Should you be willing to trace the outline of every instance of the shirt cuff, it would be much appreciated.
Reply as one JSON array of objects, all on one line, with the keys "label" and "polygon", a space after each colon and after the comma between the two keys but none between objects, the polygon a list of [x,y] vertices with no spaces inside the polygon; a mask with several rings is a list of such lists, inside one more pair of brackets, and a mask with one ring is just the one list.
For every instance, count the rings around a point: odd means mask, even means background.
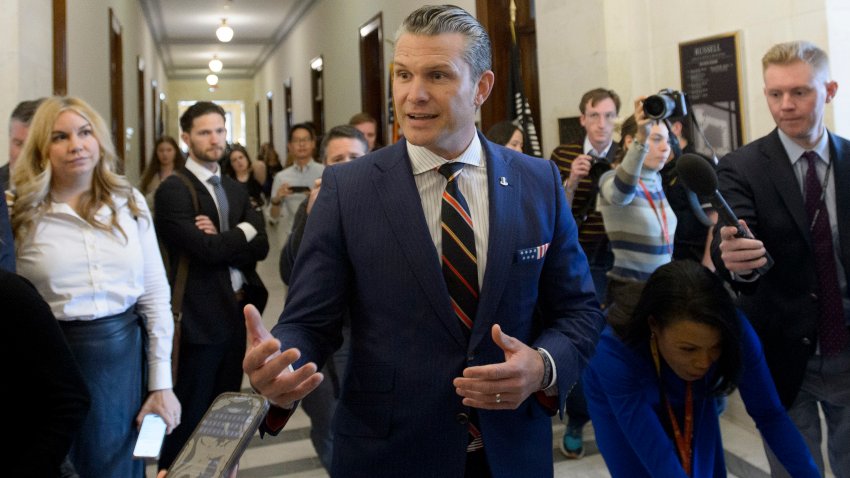
[{"label": "shirt cuff", "polygon": [[148,385],[148,391],[152,391],[166,389],[170,389],[173,387],[171,373],[171,365],[170,360],[166,362],[162,362],[149,364]]},{"label": "shirt cuff", "polygon": [[254,226],[247,222],[243,222],[236,225],[237,228],[241,229],[244,233],[246,237],[246,241],[249,242],[255,238],[257,234],[257,230]]}]

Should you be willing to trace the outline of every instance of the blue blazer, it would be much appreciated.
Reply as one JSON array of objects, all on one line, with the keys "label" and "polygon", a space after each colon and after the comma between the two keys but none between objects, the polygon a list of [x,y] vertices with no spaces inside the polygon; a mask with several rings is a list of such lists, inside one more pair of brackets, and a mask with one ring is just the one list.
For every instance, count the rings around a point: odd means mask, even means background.
[{"label": "blue blazer", "polygon": [[[309,217],[295,264],[285,310],[272,332],[285,348],[298,347],[304,361],[322,363],[340,344],[343,312],[351,312],[351,355],[334,421],[334,456],[331,476],[408,477],[463,477],[468,439],[466,421],[471,409],[463,405],[451,382],[465,367],[504,362],[504,353],[493,343],[489,331],[496,322],[508,334],[532,346],[545,348],[555,360],[560,407],[593,351],[604,322],[557,169],[552,162],[519,154],[489,142],[479,134],[487,159],[490,221],[487,268],[481,287],[480,301],[469,341],[452,310],[436,249],[428,230],[404,140],[353,162],[325,169],[320,195]],[[552,476],[551,418],[533,396],[513,411],[478,411],[486,455],[494,476]],[[544,258],[524,260],[518,251],[549,244]]]},{"label": "blue blazer", "polygon": [[[670,431],[666,407],[661,398],[657,373],[651,355],[648,341],[638,346],[626,345],[608,326],[602,335],[596,353],[583,375],[583,385],[599,449],[613,478],[688,478],[681,465]],[[742,360],[739,390],[748,414],[752,417],[765,440],[780,459],[792,476],[818,478],[820,474],[800,434],[783,409],[768,371],[758,338],[747,319],[739,313],[741,328],[740,348]],[[693,382],[694,411],[693,468],[691,478],[710,478],[727,476],[715,397],[709,393],[716,380],[714,365],[704,377]],[[684,413],[685,383],[663,362],[661,373],[666,395],[680,421]]]}]

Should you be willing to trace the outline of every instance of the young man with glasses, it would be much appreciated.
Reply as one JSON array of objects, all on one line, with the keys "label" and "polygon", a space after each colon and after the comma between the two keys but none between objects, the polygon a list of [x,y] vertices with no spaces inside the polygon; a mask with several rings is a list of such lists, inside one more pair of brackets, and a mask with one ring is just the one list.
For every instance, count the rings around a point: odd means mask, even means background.
[{"label": "young man with glasses", "polygon": [[324,168],[322,164],[314,160],[316,145],[316,136],[313,126],[307,123],[298,123],[291,128],[288,139],[287,150],[293,161],[291,165],[275,175],[272,185],[270,203],[271,203],[270,216],[273,220],[281,216],[284,220],[284,230],[290,230],[293,218],[300,204],[309,194],[310,188],[317,179],[321,178]]},{"label": "young man with glasses", "polygon": [[[604,305],[607,285],[606,273],[613,266],[613,256],[604,228],[602,218],[595,206],[601,167],[613,163],[617,150],[617,144],[613,142],[613,135],[620,106],[620,97],[612,90],[597,88],[584,93],[580,101],[580,122],[586,132],[583,142],[559,145],[553,152],[551,158],[559,168],[566,195],[579,230],[579,241],[587,257],[598,300]],[[561,451],[567,458],[576,459],[583,457],[582,428],[589,420],[580,380],[574,388],[567,401],[568,427],[561,444]]]}]

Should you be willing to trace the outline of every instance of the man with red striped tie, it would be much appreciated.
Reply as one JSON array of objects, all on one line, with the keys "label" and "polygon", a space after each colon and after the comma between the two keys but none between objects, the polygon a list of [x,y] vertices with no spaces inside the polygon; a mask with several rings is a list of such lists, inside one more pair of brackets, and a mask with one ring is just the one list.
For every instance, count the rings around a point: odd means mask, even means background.
[{"label": "man with red striped tie", "polygon": [[395,46],[393,98],[406,139],[353,162],[326,169],[293,272],[287,304],[271,334],[262,327],[258,313],[246,307],[249,344],[243,366],[254,388],[275,404],[263,427],[273,433],[282,427],[295,404],[323,380],[317,369],[341,343],[342,317],[347,311],[351,318],[350,357],[334,422],[334,454],[331,475],[347,477],[542,477],[553,476],[551,414],[563,407],[565,398],[594,349],[603,321],[586,262],[555,164],[489,143],[475,128],[476,111],[489,95],[494,81],[488,34],[472,15],[455,6],[425,6],[410,14],[399,29]]}]

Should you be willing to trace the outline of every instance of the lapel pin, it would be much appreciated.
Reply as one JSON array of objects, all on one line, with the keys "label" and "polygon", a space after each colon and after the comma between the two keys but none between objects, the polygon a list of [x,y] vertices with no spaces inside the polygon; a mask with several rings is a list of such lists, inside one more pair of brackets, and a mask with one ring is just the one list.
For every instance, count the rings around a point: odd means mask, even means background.
[{"label": "lapel pin", "polygon": [[502,186],[508,186],[508,183],[506,178],[504,177],[500,177],[499,180],[499,184]]}]

